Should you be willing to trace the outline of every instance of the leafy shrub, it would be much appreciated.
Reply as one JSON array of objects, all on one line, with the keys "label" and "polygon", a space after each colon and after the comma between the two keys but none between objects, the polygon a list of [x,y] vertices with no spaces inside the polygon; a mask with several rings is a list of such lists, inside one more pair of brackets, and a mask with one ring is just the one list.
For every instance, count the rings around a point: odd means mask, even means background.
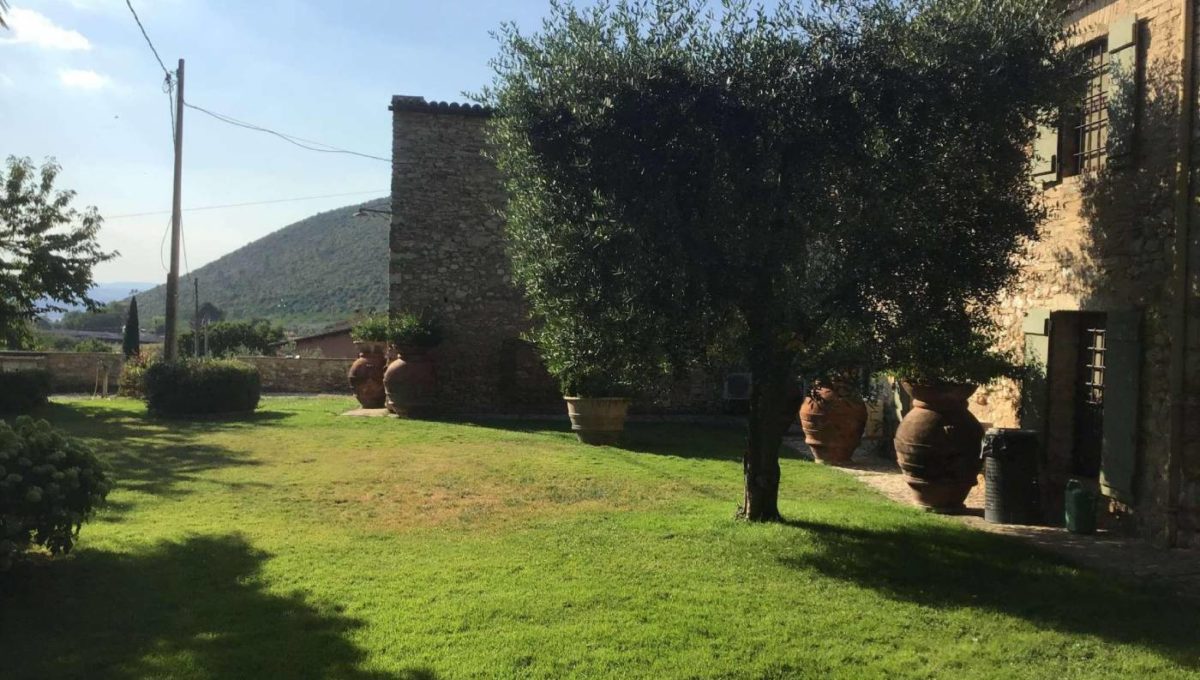
[{"label": "leafy shrub", "polygon": [[144,397],[151,412],[164,415],[192,415],[253,412],[260,400],[261,382],[257,368],[243,362],[231,360],[182,360],[182,361],[152,363],[143,370]]},{"label": "leafy shrub", "polygon": [[[210,324],[206,330],[200,331],[200,341],[202,352],[207,356],[221,358],[242,354],[255,355],[274,355],[274,344],[282,342],[285,338],[282,328],[262,319],[255,321],[223,321]],[[178,346],[180,355],[190,357],[195,355],[195,331],[187,331],[179,335]]]},{"label": "leafy shrub", "polygon": [[9,372],[0,372],[0,412],[11,413],[23,413],[46,403],[51,390],[51,374],[43,369],[26,369]]},{"label": "leafy shrub", "polygon": [[104,500],[110,488],[110,483],[100,462],[86,445],[55,430],[45,421],[36,421],[27,416],[20,416],[11,427],[0,420],[0,571],[7,569],[15,557],[33,545],[45,546],[52,554],[68,553],[72,548],[82,524]]},{"label": "leafy shrub", "polygon": [[388,340],[396,347],[433,347],[440,344],[442,338],[441,329],[433,320],[426,316],[409,313],[403,313],[391,320]]},{"label": "leafy shrub", "polygon": [[351,339],[355,342],[387,342],[391,340],[391,334],[392,322],[386,314],[370,314],[354,325],[351,329]]},{"label": "leafy shrub", "polygon": [[92,353],[111,353],[115,351],[116,345],[94,338],[90,338],[77,342],[73,348],[73,352]]}]

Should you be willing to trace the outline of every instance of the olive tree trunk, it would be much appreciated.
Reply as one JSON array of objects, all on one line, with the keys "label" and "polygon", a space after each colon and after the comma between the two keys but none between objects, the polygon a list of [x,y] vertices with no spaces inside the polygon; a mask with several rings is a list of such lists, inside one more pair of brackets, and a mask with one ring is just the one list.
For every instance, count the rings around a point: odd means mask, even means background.
[{"label": "olive tree trunk", "polygon": [[785,356],[774,354],[752,363],[753,386],[748,423],[747,447],[743,459],[745,489],[743,502],[738,514],[739,518],[751,521],[778,521],[783,520],[778,508],[778,496],[780,481],[779,453],[783,438],[794,417],[798,393],[790,373],[791,361]]}]

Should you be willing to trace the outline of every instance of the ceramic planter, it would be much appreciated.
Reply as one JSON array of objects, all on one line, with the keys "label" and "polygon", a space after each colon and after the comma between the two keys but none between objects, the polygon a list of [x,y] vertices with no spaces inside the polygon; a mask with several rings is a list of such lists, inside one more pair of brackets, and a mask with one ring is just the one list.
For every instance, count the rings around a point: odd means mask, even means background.
[{"label": "ceramic planter", "polygon": [[383,378],[386,394],[386,404],[389,411],[402,418],[418,418],[429,417],[435,410],[436,373],[433,360],[426,348],[416,347],[401,347],[396,349],[397,357],[387,368]]},{"label": "ceramic planter", "polygon": [[365,408],[375,409],[385,407],[385,394],[383,382],[384,373],[387,363],[385,355],[386,343],[380,342],[358,342],[359,356],[352,364],[348,372],[349,384],[361,406]]},{"label": "ceramic planter", "polygon": [[799,411],[799,417],[805,436],[805,441],[818,463],[834,465],[842,465],[848,463],[861,442],[867,420],[867,409],[862,399],[848,394],[841,394],[833,387],[818,387],[805,399]]},{"label": "ceramic planter", "polygon": [[976,483],[981,464],[980,453],[984,429],[968,408],[967,400],[978,387],[970,384],[944,385],[916,385],[905,382],[901,385],[912,397],[912,409],[899,424],[894,440],[897,460],[919,504],[933,511],[954,512],[962,509],[965,498]]},{"label": "ceramic planter", "polygon": [[594,445],[610,445],[619,442],[623,431],[630,399],[621,397],[564,397],[573,430],[581,442]]}]

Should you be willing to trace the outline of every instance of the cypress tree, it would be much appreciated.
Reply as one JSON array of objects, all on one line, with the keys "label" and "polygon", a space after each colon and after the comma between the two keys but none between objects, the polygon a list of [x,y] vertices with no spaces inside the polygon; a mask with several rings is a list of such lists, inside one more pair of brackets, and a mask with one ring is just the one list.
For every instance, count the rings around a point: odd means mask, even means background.
[{"label": "cypress tree", "polygon": [[131,297],[131,299],[123,332],[123,352],[126,357],[136,357],[140,352],[140,335],[137,302],[136,297]]}]

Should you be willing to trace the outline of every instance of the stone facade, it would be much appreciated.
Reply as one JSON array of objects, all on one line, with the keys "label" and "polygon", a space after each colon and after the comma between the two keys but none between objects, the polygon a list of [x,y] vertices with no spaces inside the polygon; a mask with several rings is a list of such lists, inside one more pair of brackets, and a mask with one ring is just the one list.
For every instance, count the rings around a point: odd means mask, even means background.
[{"label": "stone facade", "polygon": [[[1072,446],[1078,448],[1081,413],[1072,403],[1078,384],[1062,377],[1078,370],[1080,326],[1089,311],[1107,315],[1110,359],[1118,363],[1122,348],[1138,347],[1130,366],[1111,364],[1106,376],[1102,475],[1111,474],[1119,461],[1107,457],[1118,445],[1119,427],[1128,427],[1133,471],[1129,495],[1109,490],[1110,521],[1160,542],[1168,542],[1172,502],[1170,458],[1183,448],[1186,501],[1179,515],[1178,545],[1200,541],[1196,511],[1200,503],[1200,412],[1196,397],[1200,384],[1197,286],[1195,246],[1191,246],[1193,278],[1183,328],[1188,328],[1189,370],[1182,390],[1171,382],[1184,369],[1171,350],[1178,337],[1180,303],[1174,287],[1180,272],[1176,258],[1177,163],[1180,159],[1180,100],[1184,91],[1181,64],[1186,49],[1196,51],[1196,36],[1183,37],[1185,0],[1121,0],[1081,3],[1073,18],[1080,45],[1102,39],[1130,17],[1136,17],[1137,88],[1135,125],[1129,154],[1109,160],[1104,170],[1063,177],[1061,161],[1057,173],[1040,178],[1051,217],[1041,228],[1041,238],[1022,253],[1020,280],[1002,296],[995,314],[1005,330],[1001,345],[1043,368],[1043,381],[1003,382],[977,392],[971,408],[981,420],[1003,427],[1032,426],[1044,432],[1047,486],[1056,489],[1061,504],[1061,486],[1072,473]],[[1186,406],[1190,433],[1172,432],[1172,406]],[[1113,327],[1122,323],[1137,332],[1119,336]],[[1195,213],[1196,203],[1189,188],[1183,198]]]},{"label": "stone facade", "polygon": [[[504,224],[499,212],[505,199],[498,170],[484,154],[484,128],[489,112],[476,106],[427,102],[421,97],[395,96],[391,104],[394,124],[390,280],[390,312],[430,313],[444,328],[444,341],[432,352],[437,372],[437,405],[445,413],[564,413],[559,386],[547,372],[535,348],[521,338],[530,326],[527,306],[512,279],[505,245]],[[722,372],[696,373],[665,384],[633,401],[633,413],[711,414],[724,412],[731,406],[722,400]]]},{"label": "stone facade", "polygon": [[431,353],[437,369],[437,404],[445,412],[472,412],[562,410],[557,388],[545,371],[535,351],[520,338],[528,326],[528,315],[522,298],[511,279],[503,231],[505,226],[498,212],[505,198],[495,165],[483,155],[487,111],[478,107],[428,103],[423,98],[397,96],[392,101],[394,127],[390,280],[390,312],[429,313],[443,328],[444,342]]}]

